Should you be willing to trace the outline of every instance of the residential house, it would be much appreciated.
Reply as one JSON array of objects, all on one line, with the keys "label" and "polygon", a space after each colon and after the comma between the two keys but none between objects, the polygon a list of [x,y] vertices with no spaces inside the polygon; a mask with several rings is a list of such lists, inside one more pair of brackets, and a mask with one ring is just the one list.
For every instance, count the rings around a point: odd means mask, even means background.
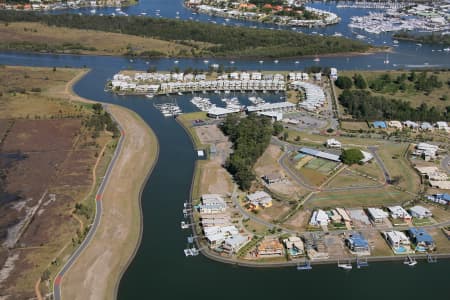
[{"label": "residential house", "polygon": [[296,236],[291,236],[286,239],[282,240],[287,250],[289,255],[294,258],[299,256],[304,255],[305,251],[304,248],[304,244],[301,238]]},{"label": "residential house", "polygon": [[278,172],[274,172],[274,173],[267,174],[263,176],[263,180],[268,184],[271,184],[281,182],[283,180],[283,176]]},{"label": "residential house", "polygon": [[255,209],[259,207],[266,208],[271,207],[272,205],[272,198],[269,194],[264,191],[257,191],[257,192],[250,194],[247,195],[247,200],[251,208]]},{"label": "residential house", "polygon": [[410,208],[409,211],[412,216],[413,217],[421,219],[426,218],[432,217],[432,212],[428,209],[422,206],[418,205],[417,205]]},{"label": "residential house", "polygon": [[226,238],[222,246],[224,252],[230,255],[236,254],[249,240],[249,238],[240,234],[236,234]]},{"label": "residential house", "polygon": [[326,146],[329,148],[341,148],[342,146],[341,142],[337,141],[336,139],[332,138],[333,139],[328,139],[326,142]]},{"label": "residential house", "polygon": [[200,213],[222,213],[226,210],[227,206],[224,200],[220,195],[216,194],[203,194],[201,200],[202,204],[199,207]]},{"label": "residential house", "polygon": [[395,231],[391,230],[393,231],[387,231],[383,232],[383,234],[390,247],[391,247],[395,255],[396,254],[406,254],[411,252],[410,244],[410,240],[408,238],[403,232],[399,231]]},{"label": "residential house", "polygon": [[389,214],[381,209],[379,208],[368,208],[367,210],[370,218],[374,223],[383,223],[386,218],[388,218]]},{"label": "residential house", "polygon": [[278,256],[282,256],[283,254],[283,246],[277,239],[265,238],[258,246],[257,244],[256,250],[257,256],[262,257]]},{"label": "residential house", "polygon": [[313,213],[309,224],[313,226],[326,226],[329,224],[330,220],[330,219],[327,213],[324,211],[320,209],[313,211]]},{"label": "residential house", "polygon": [[352,252],[358,255],[370,255],[370,247],[368,242],[361,233],[351,233],[345,240],[345,244],[349,249]]},{"label": "residential house", "polygon": [[391,218],[394,219],[403,219],[404,221],[408,221],[412,219],[411,215],[402,207],[400,206],[390,206],[386,208],[390,211]]},{"label": "residential house", "polygon": [[436,248],[434,240],[428,232],[421,228],[411,228],[407,231],[408,233],[409,238],[410,236],[412,242],[416,245],[415,251],[420,252],[432,251]]},{"label": "residential house", "polygon": [[374,128],[382,129],[386,129],[387,127],[386,123],[383,121],[374,121],[372,124]]},{"label": "residential house", "polygon": [[403,127],[400,121],[398,121],[392,120],[388,122],[388,126],[391,128],[400,129],[400,131]]},{"label": "residential house", "polygon": [[446,193],[442,193],[444,194],[436,194],[428,196],[427,199],[433,202],[438,203],[444,205],[450,205],[450,194]]}]

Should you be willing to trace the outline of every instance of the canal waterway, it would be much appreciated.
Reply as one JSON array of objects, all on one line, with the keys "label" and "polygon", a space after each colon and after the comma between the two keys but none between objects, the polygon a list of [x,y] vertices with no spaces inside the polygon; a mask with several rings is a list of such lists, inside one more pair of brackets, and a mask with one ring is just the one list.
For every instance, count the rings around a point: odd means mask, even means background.
[{"label": "canal waterway", "polygon": [[[447,285],[450,267],[450,260],[443,260],[435,264],[428,264],[422,261],[414,268],[407,267],[400,262],[372,263],[367,270],[339,271],[335,265],[323,266],[314,266],[313,270],[300,272],[293,268],[267,269],[238,267],[209,260],[201,255],[193,258],[185,258],[183,252],[189,232],[180,230],[183,205],[189,198],[193,170],[196,157],[191,141],[179,124],[172,118],[165,118],[153,106],[153,100],[137,96],[118,96],[104,92],[105,81],[115,73],[125,68],[144,69],[148,66],[145,61],[138,60],[131,63],[126,58],[64,55],[33,55],[13,53],[0,53],[0,64],[57,67],[88,67],[92,69],[74,88],[75,92],[83,97],[107,103],[114,103],[128,108],[138,113],[154,131],[160,143],[160,154],[159,159],[142,193],[143,225],[143,237],[135,258],[125,273],[120,283],[118,296],[120,300],[137,299],[281,299],[301,298],[328,299],[332,297],[338,299],[419,299],[432,296],[438,299],[447,299],[449,290]],[[193,109],[188,96],[175,97],[184,111],[189,111]],[[271,64],[269,69],[289,70],[294,62],[286,60],[276,65]],[[236,61],[235,66],[240,69],[253,69],[259,65],[255,62]],[[151,62],[160,69],[167,69],[173,66],[172,60],[156,60]],[[202,60],[180,60],[180,67],[187,66],[197,67],[203,64]],[[328,63],[335,65],[342,63],[338,57]],[[359,64],[355,63],[351,68],[357,69]],[[375,62],[377,58],[367,57]]]}]

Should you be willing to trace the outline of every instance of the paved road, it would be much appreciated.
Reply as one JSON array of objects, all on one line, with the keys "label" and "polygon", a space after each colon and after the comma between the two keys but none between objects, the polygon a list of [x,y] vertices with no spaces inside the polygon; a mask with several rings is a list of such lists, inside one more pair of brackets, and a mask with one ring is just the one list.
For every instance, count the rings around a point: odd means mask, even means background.
[{"label": "paved road", "polygon": [[[118,144],[113,157],[105,174],[96,195],[96,209],[93,224],[92,222],[91,227],[86,237],[80,245],[76,250],[71,256],[56,276],[54,280],[53,287],[53,294],[55,300],[61,300],[61,285],[63,277],[80,255],[84,251],[91,241],[99,225],[101,220],[102,210],[102,198],[104,190],[108,182],[114,165],[122,149],[122,145],[125,133],[117,121],[115,120],[121,132],[121,136],[119,140]],[[104,105],[106,111],[108,110],[106,105]]]},{"label": "paved road", "polygon": [[386,182],[389,183],[391,182],[391,178],[386,167],[385,167],[384,163],[380,158],[378,155],[377,151],[378,147],[370,146],[369,145],[368,149],[374,157],[380,167],[382,168],[384,177]]},{"label": "paved road", "polygon": [[444,157],[441,161],[441,165],[442,169],[443,169],[448,173],[450,173],[450,155],[448,155]]},{"label": "paved road", "polygon": [[234,204],[238,209],[243,216],[248,218],[255,222],[263,225],[271,229],[275,227],[281,228],[284,232],[291,234],[297,234],[297,232],[296,231],[285,228],[280,225],[274,224],[257,217],[256,215],[248,211],[243,207],[241,205],[237,197],[237,185],[235,185],[234,188],[233,192],[231,197]]}]

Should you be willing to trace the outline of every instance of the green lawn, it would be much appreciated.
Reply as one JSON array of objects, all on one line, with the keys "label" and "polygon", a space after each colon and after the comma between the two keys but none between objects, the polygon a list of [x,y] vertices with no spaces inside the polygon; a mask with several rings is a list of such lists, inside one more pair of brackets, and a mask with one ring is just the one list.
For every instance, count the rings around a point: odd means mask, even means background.
[{"label": "green lawn", "polygon": [[386,187],[384,188],[378,188],[359,190],[338,191],[326,192],[319,192],[309,199],[305,204],[305,208],[326,207],[360,207],[379,206],[395,204],[399,204],[411,198],[411,196],[404,192],[396,190],[390,187]]},{"label": "green lawn", "polygon": [[381,147],[378,151],[380,157],[383,161],[391,177],[395,179],[397,177],[399,180],[398,185],[406,190],[410,192],[417,193],[420,189],[420,178],[413,168],[410,165],[406,158],[404,158],[404,154],[408,148],[410,144],[402,143],[397,144],[388,144]]}]

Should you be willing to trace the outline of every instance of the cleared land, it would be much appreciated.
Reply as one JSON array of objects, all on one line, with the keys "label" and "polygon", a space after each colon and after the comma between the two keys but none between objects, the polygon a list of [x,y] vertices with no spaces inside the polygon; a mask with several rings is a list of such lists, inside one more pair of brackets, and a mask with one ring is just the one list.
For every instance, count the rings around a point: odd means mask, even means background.
[{"label": "cleared land", "polygon": [[314,208],[318,207],[322,208],[337,207],[356,207],[360,206],[365,207],[374,206],[376,207],[391,204],[400,204],[405,201],[411,199],[411,195],[401,191],[399,191],[391,187],[387,187],[383,188],[377,188],[354,191],[350,190],[346,191],[320,192],[312,196],[305,204],[305,208]]},{"label": "cleared land", "polygon": [[0,26],[0,35],[2,40],[2,44],[1,48],[5,49],[15,44],[25,42],[24,46],[18,48],[20,50],[33,51],[33,44],[47,44],[49,49],[55,49],[55,52],[103,55],[115,55],[138,54],[155,51],[159,53],[163,56],[192,56],[192,50],[196,47],[200,49],[207,48],[211,46],[206,43],[194,42],[188,42],[192,45],[185,45],[171,41],[164,41],[159,39],[116,33],[76,29],[62,27],[48,26],[40,23],[24,22],[15,22],[5,26]]},{"label": "cleared land", "polygon": [[[114,140],[108,132],[101,130],[95,139],[91,130],[81,123],[94,115],[91,107],[80,103],[69,103],[63,98],[54,94],[53,90],[64,90],[66,85],[80,70],[13,67],[2,67],[0,74],[0,112],[2,137],[0,145],[0,169],[5,175],[1,187],[2,199],[0,203],[0,229],[1,233],[0,266],[13,257],[18,259],[1,283],[0,296],[12,295],[20,299],[33,297],[35,292],[35,283],[42,277],[40,288],[48,292],[47,279],[51,279],[63,258],[84,236],[84,229],[92,217],[90,191],[96,176],[102,176],[101,171],[108,163],[112,153]],[[74,212],[75,203],[81,204],[84,209]],[[30,91],[37,86],[40,90]]]},{"label": "cleared land", "polygon": [[[103,210],[102,220],[94,238],[88,247],[65,276],[62,283],[62,299],[113,299],[116,285],[122,272],[126,266],[136,247],[140,237],[140,190],[152,165],[156,161],[158,150],[156,137],[146,124],[135,114],[123,108],[112,106],[111,111],[126,133],[122,150],[112,171],[112,175],[105,190],[103,198]],[[114,240],[114,248],[110,242]]]},{"label": "cleared land", "polygon": [[402,144],[389,144],[385,145],[378,150],[378,152],[386,167],[390,175],[393,179],[398,181],[397,185],[409,192],[416,193],[420,190],[420,177],[410,165],[410,164],[404,156],[410,144],[400,143]]},{"label": "cleared land", "polygon": [[197,165],[200,173],[199,192],[198,197],[202,194],[215,193],[224,195],[232,192],[233,188],[232,180],[230,175],[222,165],[225,163],[226,159],[231,152],[231,144],[228,139],[216,125],[206,125],[200,126],[193,127],[196,136],[202,145],[214,145],[217,152],[209,154],[209,160],[203,161]]},{"label": "cleared land", "polygon": [[258,160],[255,165],[254,169],[257,176],[261,178],[262,176],[272,174],[278,174],[280,178],[283,178],[283,180],[279,182],[268,185],[267,186],[268,189],[277,195],[279,195],[283,198],[297,198],[301,195],[303,195],[306,191],[302,189],[293,182],[286,174],[278,162],[278,161],[282,154],[282,151],[279,146],[274,145],[270,145],[263,154]]}]

